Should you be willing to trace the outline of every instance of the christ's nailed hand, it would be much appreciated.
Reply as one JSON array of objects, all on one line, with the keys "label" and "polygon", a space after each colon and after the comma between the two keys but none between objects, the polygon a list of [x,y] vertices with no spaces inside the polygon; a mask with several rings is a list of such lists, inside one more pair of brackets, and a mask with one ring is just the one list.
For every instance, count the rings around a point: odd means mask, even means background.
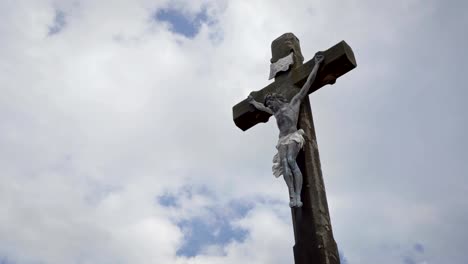
[{"label": "christ's nailed hand", "polygon": [[316,54],[314,58],[315,59],[315,63],[318,64],[322,63],[324,59],[324,56],[321,54]]}]

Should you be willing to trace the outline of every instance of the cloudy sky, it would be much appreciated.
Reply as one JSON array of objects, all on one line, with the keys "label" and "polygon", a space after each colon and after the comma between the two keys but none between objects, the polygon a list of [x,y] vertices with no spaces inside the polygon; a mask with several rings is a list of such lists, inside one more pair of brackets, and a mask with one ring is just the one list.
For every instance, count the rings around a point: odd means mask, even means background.
[{"label": "cloudy sky", "polygon": [[85,0],[47,0],[25,1],[2,0],[0,8],[0,264],[135,264],[293,263],[293,232],[286,188],[283,180],[273,178],[270,168],[278,133],[274,123],[261,124],[243,133],[232,121],[232,106],[268,84],[270,42],[284,32],[294,32],[301,41],[304,56],[308,61],[316,51],[326,49],[342,40],[348,41],[355,53],[359,67],[337,80],[335,85],[325,87],[310,95],[334,233],[344,264],[467,264],[468,183],[468,131],[466,75],[468,71],[467,5],[464,1],[410,0],[378,1],[358,0],[267,1],[187,0],[166,1],[154,0],[101,1]]}]

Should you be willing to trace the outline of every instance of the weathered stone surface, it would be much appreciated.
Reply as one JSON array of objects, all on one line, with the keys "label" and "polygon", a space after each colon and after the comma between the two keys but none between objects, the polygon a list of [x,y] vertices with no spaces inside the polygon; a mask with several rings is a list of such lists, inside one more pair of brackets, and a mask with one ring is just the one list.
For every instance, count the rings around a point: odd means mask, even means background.
[{"label": "weathered stone surface", "polygon": [[[326,57],[317,75],[316,80],[308,92],[311,93],[317,90],[327,84],[334,84],[336,79],[348,72],[356,67],[356,63],[352,49],[349,46],[345,41],[342,41],[322,53]],[[256,101],[262,102],[266,94],[279,91],[286,82],[300,88],[305,82],[314,65],[314,59],[292,70],[288,74],[288,78],[274,82],[262,89],[251,93]],[[244,131],[259,123],[266,123],[271,115],[256,109],[245,100],[244,100],[233,107],[233,118],[236,125]],[[281,93],[289,100],[299,91],[292,89],[287,91],[282,90]]]}]

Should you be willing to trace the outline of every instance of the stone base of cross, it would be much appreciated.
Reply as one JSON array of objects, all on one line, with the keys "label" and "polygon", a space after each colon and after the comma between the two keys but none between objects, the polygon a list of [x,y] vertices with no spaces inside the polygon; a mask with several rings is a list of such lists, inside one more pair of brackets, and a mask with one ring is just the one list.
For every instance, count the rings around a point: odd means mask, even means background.
[{"label": "stone base of cross", "polygon": [[[340,262],[337,246],[333,236],[329,212],[321,168],[317,143],[311,108],[307,95],[300,107],[297,128],[305,131],[305,143],[296,160],[303,177],[301,199],[303,203],[302,207],[295,207],[291,208],[295,240],[294,251],[295,264],[339,264]],[[314,60],[310,60],[304,64],[298,40],[292,33],[286,33],[272,42],[272,63],[276,62],[293,52],[293,61],[290,66],[274,74],[275,82],[258,91],[249,94],[258,102],[263,102],[267,94],[278,93],[290,100],[295,96],[306,81],[314,66]],[[356,63],[352,49],[343,41],[320,53],[325,57],[308,92],[311,93],[328,84],[334,84],[336,79],[356,67]],[[271,114],[257,109],[246,99],[233,107],[233,118],[236,125],[244,131],[261,122],[267,122]]]}]

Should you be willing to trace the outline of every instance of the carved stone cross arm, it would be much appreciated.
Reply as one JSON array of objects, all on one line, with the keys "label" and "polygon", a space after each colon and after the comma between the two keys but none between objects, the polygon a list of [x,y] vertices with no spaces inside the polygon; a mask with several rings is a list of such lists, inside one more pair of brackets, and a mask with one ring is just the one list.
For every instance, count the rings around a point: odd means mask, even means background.
[{"label": "carved stone cross arm", "polygon": [[[337,78],[338,78],[356,67],[356,61],[352,50],[345,41],[342,41],[325,51],[320,53],[324,55],[325,59],[320,67],[314,82],[310,88],[309,93],[313,92],[327,84],[334,84]],[[302,65],[290,71],[288,78],[279,81],[275,81],[259,91],[253,92],[250,95],[257,101],[262,102],[267,94],[275,92],[280,93],[289,100],[298,92],[298,89],[291,89],[283,90],[282,87],[293,87],[290,85],[284,85],[286,82],[296,87],[302,87],[314,66],[314,58]],[[236,125],[244,131],[261,122],[264,123],[268,121],[270,114],[258,110],[254,107],[245,99],[233,107],[233,118]]]}]

